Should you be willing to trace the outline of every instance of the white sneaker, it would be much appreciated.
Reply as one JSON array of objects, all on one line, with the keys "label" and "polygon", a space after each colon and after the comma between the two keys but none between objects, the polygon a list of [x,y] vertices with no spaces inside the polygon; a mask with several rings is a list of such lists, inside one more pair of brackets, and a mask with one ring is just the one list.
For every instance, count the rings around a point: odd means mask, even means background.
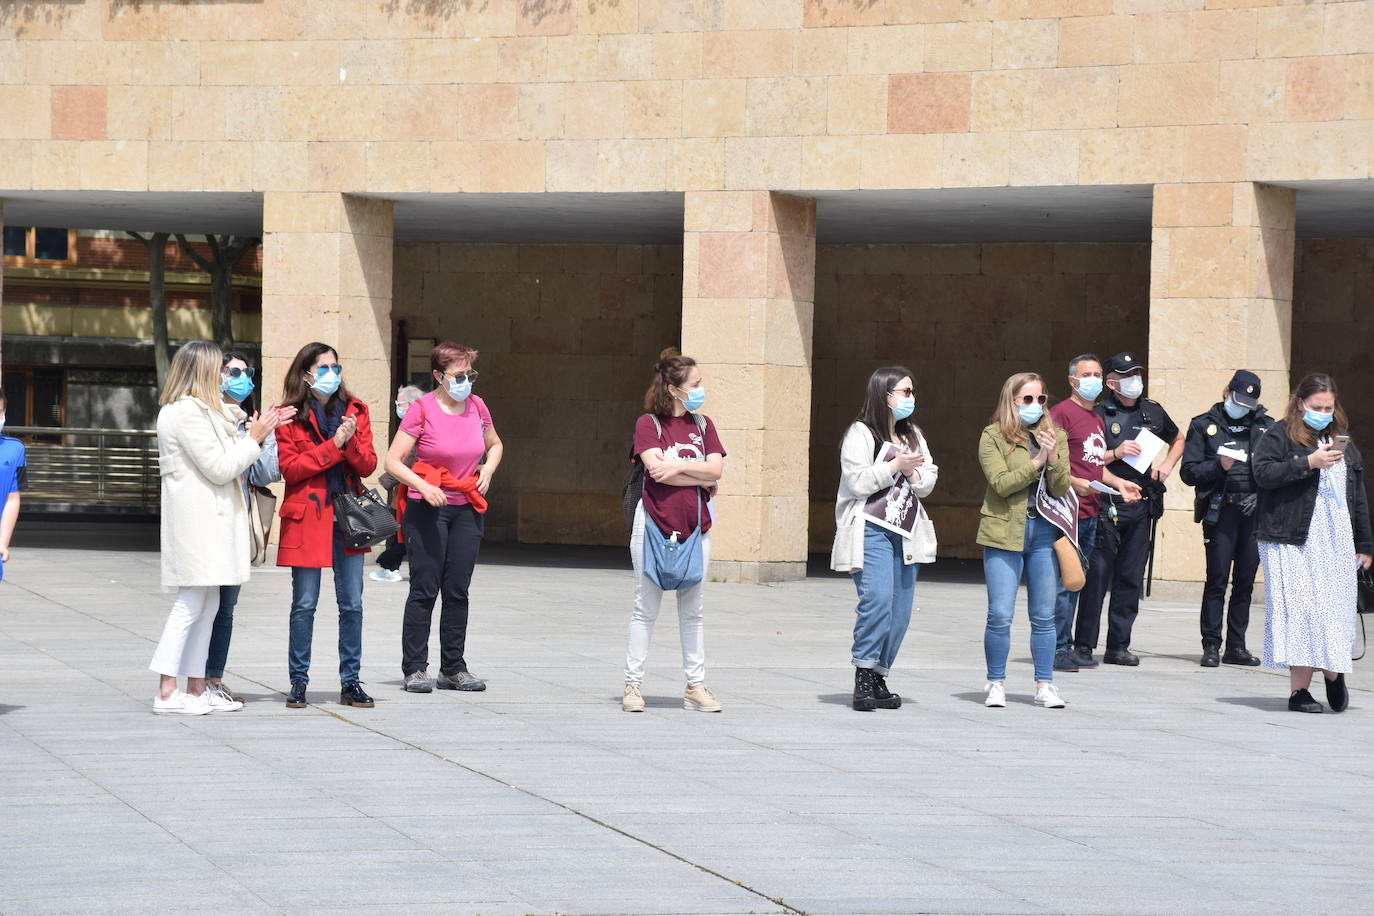
[{"label": "white sneaker", "polygon": [[153,713],[160,715],[204,715],[211,712],[211,708],[204,695],[200,696],[192,696],[178,689],[165,699],[155,696],[153,703]]},{"label": "white sneaker", "polygon": [[986,697],[985,702],[986,707],[1006,707],[1005,687],[1003,682],[988,682],[985,686]]},{"label": "white sneaker", "polygon": [[207,685],[203,697],[208,703],[212,711],[216,712],[231,711],[236,711],[243,708],[243,702],[232,697],[222,688],[216,685]]},{"label": "white sneaker", "polygon": [[370,573],[369,578],[375,581],[384,582],[401,582],[403,578],[399,571],[388,570],[379,568]]},{"label": "white sneaker", "polygon": [[1047,708],[1061,708],[1065,707],[1066,703],[1060,696],[1056,686],[1052,683],[1042,685],[1038,688],[1034,698],[1034,704]]}]

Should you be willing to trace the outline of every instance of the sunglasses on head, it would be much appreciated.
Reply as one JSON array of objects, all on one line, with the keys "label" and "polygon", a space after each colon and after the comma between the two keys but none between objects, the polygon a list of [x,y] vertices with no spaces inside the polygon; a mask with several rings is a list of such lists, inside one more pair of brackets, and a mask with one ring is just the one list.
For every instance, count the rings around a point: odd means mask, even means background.
[{"label": "sunglasses on head", "polygon": [[229,367],[222,370],[223,373],[231,378],[237,378],[244,375],[250,379],[254,377],[254,369],[250,368]]},{"label": "sunglasses on head", "polygon": [[1028,405],[1035,403],[1043,405],[1047,402],[1047,395],[1043,394],[1037,396],[1028,395],[1022,396],[1018,399],[1021,404]]}]

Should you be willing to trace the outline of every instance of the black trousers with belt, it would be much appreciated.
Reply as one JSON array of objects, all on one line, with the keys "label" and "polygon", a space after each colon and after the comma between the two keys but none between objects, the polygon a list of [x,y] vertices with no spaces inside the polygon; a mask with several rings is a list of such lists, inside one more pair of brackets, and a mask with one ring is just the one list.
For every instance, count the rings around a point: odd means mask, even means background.
[{"label": "black trousers with belt", "polygon": [[1107,651],[1126,649],[1130,644],[1133,625],[1137,616],[1149,546],[1150,515],[1148,502],[1141,501],[1133,503],[1116,502],[1117,520],[1113,523],[1105,506],[1099,517],[1098,538],[1091,558],[1084,588],[1080,593],[1073,644],[1091,650],[1098,646],[1103,602],[1109,592]]},{"label": "black trousers with belt", "polygon": [[410,569],[410,592],[405,606],[402,630],[402,668],[405,675],[427,668],[429,639],[434,603],[442,595],[439,629],[441,673],[451,676],[467,668],[464,656],[469,613],[468,589],[483,535],[483,517],[469,505],[447,505],[435,508],[422,500],[409,500],[405,517],[405,536]]},{"label": "black trousers with belt", "polygon": [[1222,505],[1217,523],[1202,525],[1206,558],[1206,580],[1202,598],[1200,627],[1203,644],[1221,644],[1223,611],[1228,582],[1231,588],[1229,610],[1226,614],[1225,646],[1227,650],[1245,649],[1254,582],[1260,561],[1256,536],[1255,516],[1245,516],[1238,505],[1228,502]]}]

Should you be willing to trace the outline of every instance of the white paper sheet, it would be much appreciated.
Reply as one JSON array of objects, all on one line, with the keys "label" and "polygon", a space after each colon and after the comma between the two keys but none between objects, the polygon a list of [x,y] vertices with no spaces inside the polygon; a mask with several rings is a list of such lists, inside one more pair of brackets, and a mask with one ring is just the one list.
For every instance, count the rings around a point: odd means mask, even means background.
[{"label": "white paper sheet", "polygon": [[1089,482],[1090,488],[1098,492],[1110,495],[1117,496],[1121,495],[1119,491],[1099,481],[1094,480]]},{"label": "white paper sheet", "polygon": [[1141,446],[1141,451],[1138,455],[1127,456],[1122,459],[1140,474],[1148,474],[1155,459],[1166,446],[1165,442],[1148,429],[1142,429],[1135,440]]},{"label": "white paper sheet", "polygon": [[1248,463],[1248,455],[1244,450],[1222,446],[1217,449],[1217,454],[1222,457],[1227,457],[1236,461]]}]

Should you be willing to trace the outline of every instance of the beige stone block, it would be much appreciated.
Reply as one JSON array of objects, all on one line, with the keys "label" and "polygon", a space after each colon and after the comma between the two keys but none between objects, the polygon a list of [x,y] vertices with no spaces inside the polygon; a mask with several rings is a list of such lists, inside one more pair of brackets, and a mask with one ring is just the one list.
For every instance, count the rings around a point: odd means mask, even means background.
[{"label": "beige stone block", "polygon": [[[1290,369],[1292,345],[1292,301],[1284,298],[1258,298],[1240,301],[1236,305],[1245,335],[1246,355],[1245,366],[1257,372],[1267,370],[1284,374]],[[1279,385],[1268,390],[1282,392],[1285,388]],[[1281,397],[1274,397],[1273,402],[1277,404],[1283,403]]]},{"label": "beige stone block", "polygon": [[746,131],[746,113],[747,81],[743,79],[711,79],[687,81],[683,87],[683,135],[699,137],[724,137],[743,136]]},{"label": "beige stone block", "polygon": [[1154,187],[1152,218],[1153,225],[1157,227],[1211,227],[1232,225],[1234,188],[1230,183],[1200,183],[1196,184],[1161,184]]},{"label": "beige stone block", "polygon": [[1119,78],[1116,68],[1075,68],[1071,69],[1034,71],[1032,114],[1031,127],[1041,130],[1111,127],[1117,124]]},{"label": "beige stone block", "polygon": [[348,370],[351,384],[354,365],[359,361],[382,362],[389,361],[391,356],[391,298],[339,297],[340,321],[335,346],[339,352],[349,354]]},{"label": "beige stone block", "polygon": [[766,264],[766,294],[769,299],[810,303],[814,300],[815,282],[814,236],[787,236],[768,233],[765,252]]},{"label": "beige stone block", "polygon": [[687,33],[700,32],[709,28],[719,27],[700,0],[639,0],[639,31],[649,33]]},{"label": "beige stone block", "polygon": [[1077,133],[1068,131],[1022,132],[1013,135],[1015,141],[1010,143],[1008,158],[1008,184],[1022,186],[1074,185],[1078,183],[1080,151]]},{"label": "beige stone block", "polygon": [[700,360],[708,357],[700,348],[709,345],[709,358],[713,362],[741,364],[761,364],[765,362],[765,345],[768,341],[767,332],[767,309],[762,300],[694,298],[684,301],[682,316],[682,331],[684,346],[690,341],[697,342],[687,351]]},{"label": "beige stone block", "polygon": [[1171,275],[1170,254],[1173,230],[1152,228],[1149,252],[1149,293],[1152,298],[1166,298],[1173,295],[1173,291],[1169,288],[1169,280]]},{"label": "beige stone block", "polygon": [[968,74],[958,73],[898,74],[889,78],[888,129],[889,133],[959,133],[969,130],[971,99],[971,79]]},{"label": "beige stone block", "polygon": [[1255,229],[1251,230],[1251,248],[1250,253],[1251,273],[1247,296],[1291,302],[1293,295],[1294,261],[1294,231]]},{"label": "beige stone block", "polygon": [[528,140],[561,139],[563,130],[563,111],[565,86],[557,83],[533,83],[519,86],[518,119],[518,138]]},{"label": "beige stone block", "polygon": [[969,128],[976,132],[1007,130],[1027,130],[1032,124],[1038,76],[1031,72],[973,73],[971,85]]},{"label": "beige stone block", "polygon": [[1263,58],[1286,58],[1318,55],[1322,53],[1323,22],[1325,7],[1318,5],[1288,5],[1256,10],[1257,36],[1257,55]]},{"label": "beige stone block", "polygon": [[844,29],[808,29],[797,34],[794,39],[793,72],[798,75],[812,75],[825,76],[844,73],[847,67],[848,51],[848,32]]},{"label": "beige stone block", "polygon": [[710,379],[711,391],[711,417],[720,430],[764,429],[766,424],[765,400],[763,396],[765,367],[757,364],[726,364],[710,358],[711,346],[710,341],[695,340],[683,337],[683,345],[698,361],[704,377]]},{"label": "beige stone block", "polygon": [[655,79],[699,79],[703,72],[703,36],[696,32],[671,32],[653,36],[651,43],[652,55],[652,74]]},{"label": "beige stone block", "polygon": [[767,418],[766,430],[794,430],[804,433],[809,429],[811,406],[810,391],[811,385],[810,368],[805,366],[764,365],[763,370],[764,388],[763,409]]},{"label": "beige stone block", "polygon": [[625,104],[625,84],[608,82],[579,83],[572,91],[565,93],[564,130],[564,139],[598,139],[604,137],[617,137],[623,135]]},{"label": "beige stone block", "polygon": [[1323,51],[1328,54],[1374,53],[1374,5],[1366,0],[1357,2],[1325,5],[1325,25],[1323,31]]},{"label": "beige stone block", "polygon": [[725,152],[725,140],[721,138],[696,138],[692,139],[675,139],[666,141],[666,188],[676,190],[717,190],[724,187]]},{"label": "beige stone block", "polygon": [[854,28],[850,30],[847,72],[854,74],[891,74],[914,73],[927,69],[924,64],[925,38],[924,25],[895,25],[889,26]]},{"label": "beige stone block", "polygon": [[473,142],[443,141],[430,143],[430,173],[429,180],[430,190],[437,193],[478,190],[481,186],[482,177],[481,166],[481,144]]},{"label": "beige stone block", "polygon": [[[787,476],[788,485],[781,495],[773,494],[763,501],[763,535],[765,539],[761,551],[761,562],[804,564],[807,558],[809,512],[805,473],[799,479],[793,474]],[[809,458],[808,439],[804,436],[789,436],[777,443],[769,442],[769,434],[765,432],[765,448],[782,447],[789,465],[800,465],[804,471]],[[802,577],[803,573],[799,570],[796,577]]]},{"label": "beige stone block", "polygon": [[1059,21],[1052,19],[1023,19],[993,23],[991,68],[998,70],[1039,68],[1048,68],[1056,66],[1059,50]]},{"label": "beige stone block", "polygon": [[[967,18],[989,18],[986,14],[987,1],[971,2],[967,0],[887,0],[886,22],[894,24],[909,24],[956,21]],[[979,7],[983,7],[982,16]]]},{"label": "beige stone block", "polygon": [[684,232],[749,232],[754,228],[755,212],[755,196],[761,192],[745,191],[726,191],[705,193],[687,193],[684,198]]},{"label": "beige stone block", "polygon": [[546,146],[546,182],[548,191],[592,191],[597,190],[598,140],[579,140],[575,141],[549,141]]},{"label": "beige stone block", "polygon": [[638,4],[627,0],[614,4],[599,0],[575,0],[577,28],[579,32],[605,35],[615,33],[632,33],[638,31]]},{"label": "beige stone block", "polygon": [[[713,500],[718,521],[711,530],[711,565],[707,571],[708,578],[715,578],[728,563],[755,563],[759,561],[764,533],[762,517],[763,500],[759,497],[748,495],[735,495],[730,492],[731,476],[728,472],[721,482],[722,492]],[[727,450],[733,447],[727,444]],[[734,458],[727,458],[728,463]]]},{"label": "beige stone block", "polygon": [[725,185],[727,189],[747,190],[768,188],[785,189],[799,187],[801,168],[801,137],[767,138],[739,137],[726,139],[726,158]]},{"label": "beige stone block", "polygon": [[1244,178],[1248,129],[1242,125],[1224,125],[1220,126],[1198,126],[1186,128],[1183,173],[1187,177],[1200,181],[1236,181]]},{"label": "beige stone block", "polygon": [[[1164,370],[1221,367],[1235,368],[1245,365],[1247,344],[1243,324],[1243,310],[1236,307],[1233,299],[1181,298],[1160,299],[1152,297],[1150,301],[1150,324],[1155,331],[1151,335],[1148,362],[1150,377],[1147,382],[1154,390]],[[1208,388],[1206,395],[1207,403],[1213,403],[1215,392],[1224,387],[1225,379],[1214,389]],[[1201,326],[1209,329],[1207,334],[1196,333]],[[1160,399],[1158,393],[1151,396]]]},{"label": "beige stone block", "polygon": [[1285,87],[1286,121],[1319,121],[1340,120],[1344,115],[1346,83],[1347,83],[1346,62],[1344,58],[1308,58],[1288,61]]},{"label": "beige stone block", "polygon": [[827,132],[832,135],[859,134],[879,134],[887,131],[888,77],[871,75],[830,76],[828,83],[828,101]]},{"label": "beige stone block", "polygon": [[668,144],[666,140],[603,140],[598,143],[598,189],[605,191],[641,191],[660,190],[664,187],[667,170],[667,158]]},{"label": "beige stone block", "polygon": [[1135,66],[1123,69],[1120,78],[1119,123],[1123,126],[1198,124],[1214,124],[1218,107],[1219,68],[1216,63],[1186,63]]},{"label": "beige stone block", "polygon": [[509,142],[485,142],[480,145],[479,155],[480,187],[484,192],[544,191],[545,167],[544,143],[537,141],[513,141]]},{"label": "beige stone block", "polygon": [[1212,10],[1205,10],[1152,13],[1135,17],[1135,61],[1139,63],[1210,61],[1251,58],[1255,56],[1257,39],[1257,19],[1254,10]]},{"label": "beige stone block", "polygon": [[684,304],[688,300],[699,296],[700,258],[700,233],[684,233],[683,239],[682,258],[681,300]]},{"label": "beige stone block", "polygon": [[101,140],[107,138],[107,116],[108,104],[106,88],[102,86],[54,86],[51,91],[51,128],[53,140]]},{"label": "beige stone block", "polygon": [[761,31],[737,31],[709,32],[703,36],[703,73],[707,78],[786,76],[791,74],[793,32],[788,30],[765,30]]},{"label": "beige stone block", "polygon": [[885,11],[882,3],[873,3],[866,0],[806,0],[802,24],[808,29],[824,29],[853,26],[881,26],[885,21]]},{"label": "beige stone block", "polygon": [[377,192],[411,192],[428,191],[431,174],[429,143],[416,141],[397,142],[372,142],[365,144],[366,190]]},{"label": "beige stone block", "polygon": [[77,155],[81,189],[100,190],[146,190],[148,185],[147,141],[83,141],[79,146]]},{"label": "beige stone block", "polygon": [[766,315],[766,334],[764,342],[764,357],[766,362],[773,365],[807,367],[812,365],[814,332],[814,307],[810,302],[794,300],[767,300],[764,304]]},{"label": "beige stone block", "polygon": [[696,238],[696,295],[705,298],[761,299],[767,295],[768,240],[765,233],[704,232]]},{"label": "beige stone block", "polygon": [[1191,508],[1167,509],[1158,526],[1155,575],[1157,580],[1164,582],[1171,581],[1198,582],[1204,580],[1206,575],[1206,554],[1199,542],[1200,537],[1199,526],[1193,522]]},{"label": "beige stone block", "polygon": [[520,106],[519,88],[512,84],[458,85],[456,98],[457,128],[456,139],[467,140],[498,140],[515,138],[518,132]]},{"label": "beige stone block", "polygon": [[624,98],[625,108],[624,125],[626,138],[660,138],[680,136],[682,131],[683,111],[683,83],[679,80],[644,80],[626,84]]},{"label": "beige stone block", "polygon": [[864,138],[861,168],[861,188],[932,188],[941,186],[941,171],[943,167],[943,137],[938,135],[895,134]]},{"label": "beige stone block", "polygon": [[1103,66],[1129,63],[1133,56],[1133,18],[1124,16],[1100,16],[1064,19],[1059,22],[1057,63],[1061,67]]},{"label": "beige stone block", "polygon": [[[25,141],[9,140],[0,140],[0,187],[16,190],[29,190],[33,185],[33,152],[34,144],[30,144]],[[0,203],[0,223],[3,223],[3,203]]]},{"label": "beige stone block", "polygon": [[854,189],[860,186],[864,140],[858,137],[827,137],[803,137],[802,186],[809,189]]},{"label": "beige stone block", "polygon": [[1079,181],[1085,184],[1127,184],[1177,181],[1181,178],[1184,152],[1184,129],[1177,127],[1082,131],[1080,135]]},{"label": "beige stone block", "polygon": [[723,12],[722,27],[727,30],[792,29],[801,28],[803,21],[803,0],[723,0]]},{"label": "beige stone block", "polygon": [[1275,124],[1253,124],[1249,130],[1248,175],[1255,180],[1284,180],[1361,178],[1368,177],[1371,163],[1371,130],[1369,121],[1348,121],[1328,123]]},{"label": "beige stone block", "polygon": [[802,136],[826,133],[827,91],[826,79],[818,77],[786,77],[782,78],[756,78],[747,81],[746,106],[746,131],[753,136]]},{"label": "beige stone block", "polygon": [[951,134],[944,137],[943,152],[942,183],[943,187],[984,187],[1005,185],[1009,183],[1012,138],[1020,136],[1004,133],[982,134]]},{"label": "beige stone block", "polygon": [[542,37],[502,38],[498,43],[498,63],[502,79],[514,82],[532,82],[541,81],[546,78],[547,64],[547,39]]},{"label": "beige stone block", "polygon": [[554,82],[589,81],[597,79],[599,37],[591,34],[577,34],[565,36],[550,37],[547,42],[546,59],[547,78]]},{"label": "beige stone block", "polygon": [[1374,119],[1374,55],[1359,55],[1346,58],[1346,69],[1347,81],[1345,95],[1345,116],[1350,119]]},{"label": "beige stone block", "polygon": [[993,24],[989,22],[958,22],[926,25],[924,29],[925,44],[924,48],[923,69],[930,72],[965,71],[978,71],[992,69]]},{"label": "beige stone block", "polygon": [[603,80],[641,80],[651,78],[653,69],[653,37],[649,35],[627,34],[602,35],[598,44],[597,78]]},{"label": "beige stone block", "polygon": [[406,81],[411,84],[458,84],[494,82],[500,78],[499,46],[497,42],[479,39],[457,38],[429,38],[406,41],[404,47],[406,66]]},{"label": "beige stone block", "polygon": [[[309,165],[308,144],[303,142],[280,143],[274,142],[259,142],[252,145],[253,165],[253,187],[265,190],[306,190],[310,188],[309,180],[310,174]],[[427,152],[421,161],[425,167],[421,171],[428,172]]]},{"label": "beige stone block", "polygon": [[201,144],[189,141],[149,141],[148,149],[149,191],[190,191],[201,190],[205,185],[202,167]]},{"label": "beige stone block", "polygon": [[1181,228],[1171,231],[1168,289],[1171,295],[1180,298],[1239,298],[1249,294],[1251,262],[1249,257],[1251,232],[1248,228]]},{"label": "beige stone block", "polygon": [[549,36],[570,34],[576,30],[576,11],[571,0],[554,0],[554,2],[534,4],[521,4],[517,12],[517,29],[519,34]]},{"label": "beige stone block", "polygon": [[[1110,0],[991,0],[987,7],[986,15],[995,20],[1024,19],[1053,19],[1073,17],[1102,15],[1124,5]],[[1197,0],[1182,0],[1196,5]],[[1166,2],[1177,2],[1177,0],[1166,0]]]},{"label": "beige stone block", "polygon": [[264,313],[270,314],[267,304],[267,296],[317,296],[330,301],[338,295],[341,235],[337,233],[282,233],[265,230],[263,252]]},{"label": "beige stone block", "polygon": [[1287,62],[1282,60],[1253,60],[1249,61],[1221,61],[1219,74],[1220,100],[1217,110],[1218,121],[1250,124],[1286,119]]},{"label": "beige stone block", "polygon": [[110,86],[108,96],[108,138],[116,140],[166,140],[171,138],[171,89],[166,87],[122,86]]},{"label": "beige stone block", "polygon": [[78,159],[78,151],[82,144],[76,141],[50,141],[35,143],[23,141],[25,148],[32,150],[32,186],[37,189],[68,190],[80,186],[80,165]]},{"label": "beige stone block", "polygon": [[[225,90],[219,87],[173,87],[171,94],[172,116],[172,138],[182,140],[226,140],[225,117],[227,102]],[[252,139],[267,139],[263,136]]]},{"label": "beige stone block", "polygon": [[356,84],[399,85],[406,83],[406,46],[403,41],[371,39],[339,42],[340,69],[344,78]]},{"label": "beige stone block", "polygon": [[253,147],[252,143],[233,142],[229,143],[201,143],[201,170],[208,183],[213,175],[214,187],[252,187],[253,177]]},{"label": "beige stone block", "polygon": [[1247,182],[1234,183],[1232,225],[1274,229],[1291,233],[1296,228],[1296,191],[1290,188]]}]

